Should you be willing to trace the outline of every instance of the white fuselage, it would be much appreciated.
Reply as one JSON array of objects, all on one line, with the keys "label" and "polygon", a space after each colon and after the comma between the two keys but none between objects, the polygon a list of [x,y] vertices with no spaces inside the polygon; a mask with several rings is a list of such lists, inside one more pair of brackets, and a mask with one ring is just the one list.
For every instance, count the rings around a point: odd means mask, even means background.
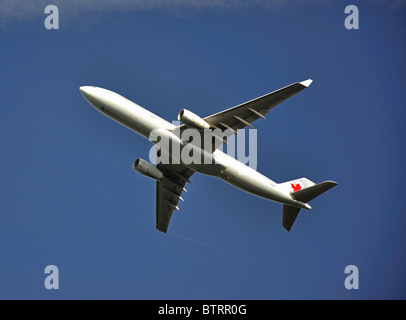
[{"label": "white fuselage", "polygon": [[[160,136],[164,136],[173,143],[179,143],[181,148],[188,143],[181,140],[178,135],[172,133],[176,126],[163,119],[133,102],[114,92],[97,87],[85,86],[79,89],[88,102],[100,112],[148,139],[149,139],[152,131],[158,132]],[[207,164],[191,164],[181,163],[185,166],[197,172],[210,175],[215,176],[236,187],[242,190],[260,197],[297,207],[311,209],[308,205],[302,202],[294,200],[288,192],[277,186],[279,185],[252,168],[233,158],[219,150],[216,150],[209,155],[217,165]],[[171,150],[162,150],[162,152],[167,152],[171,158]],[[200,149],[201,153],[206,151]]]}]

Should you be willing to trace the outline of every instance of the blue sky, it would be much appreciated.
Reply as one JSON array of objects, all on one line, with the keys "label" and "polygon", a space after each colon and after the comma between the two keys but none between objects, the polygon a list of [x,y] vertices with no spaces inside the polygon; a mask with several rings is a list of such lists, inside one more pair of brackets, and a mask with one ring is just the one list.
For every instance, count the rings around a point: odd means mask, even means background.
[{"label": "blue sky", "polygon": [[[60,30],[46,30],[44,25],[46,1],[0,1],[0,146],[0,299],[43,299],[404,299],[406,283],[404,184],[405,177],[406,23],[406,6],[396,1],[353,1],[359,8],[360,30],[347,30],[344,26],[344,3],[340,1],[308,1],[304,4],[257,1],[248,5],[238,1],[156,1],[146,7],[139,1],[110,3],[89,1],[87,5],[54,1],[60,11]],[[306,90],[272,110],[266,121],[258,120],[258,170],[278,183],[303,176],[317,182],[332,179],[340,185],[312,202],[313,211],[301,212],[290,234],[281,227],[282,205],[246,194],[212,177],[195,174],[166,235],[155,230],[155,183],[133,171],[132,163],[138,156],[148,160],[149,142],[94,110],[83,98],[78,89],[80,85],[95,85],[116,91],[169,121],[175,120],[180,109],[186,108],[204,117],[285,86],[311,77],[315,82]],[[47,291],[44,286],[46,265],[57,265],[60,272],[60,290]],[[360,290],[346,290],[344,270],[347,265],[359,266]]]}]

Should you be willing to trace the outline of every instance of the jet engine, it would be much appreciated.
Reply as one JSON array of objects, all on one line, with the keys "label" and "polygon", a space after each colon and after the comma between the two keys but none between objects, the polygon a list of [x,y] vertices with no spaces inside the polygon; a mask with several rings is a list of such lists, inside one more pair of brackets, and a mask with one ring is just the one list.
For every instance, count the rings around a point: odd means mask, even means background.
[{"label": "jet engine", "polygon": [[177,119],[184,124],[188,126],[192,126],[197,128],[200,129],[209,129],[211,128],[209,124],[204,120],[197,115],[188,110],[184,109],[182,109],[179,113]]},{"label": "jet engine", "polygon": [[139,158],[135,160],[133,167],[136,171],[146,176],[156,180],[161,180],[163,177],[163,173],[153,165],[147,161],[140,158]]}]

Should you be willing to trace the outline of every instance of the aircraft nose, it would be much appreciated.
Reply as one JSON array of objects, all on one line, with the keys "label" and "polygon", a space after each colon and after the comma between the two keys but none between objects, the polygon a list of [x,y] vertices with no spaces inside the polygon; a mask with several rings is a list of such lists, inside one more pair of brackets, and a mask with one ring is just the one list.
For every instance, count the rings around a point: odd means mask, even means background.
[{"label": "aircraft nose", "polygon": [[81,86],[79,89],[83,97],[88,101],[91,96],[91,87],[89,86]]},{"label": "aircraft nose", "polygon": [[103,109],[104,111],[106,107],[106,104],[103,98],[103,93],[100,88],[99,88],[92,86],[80,86],[79,89],[84,98],[94,107],[103,113]]}]

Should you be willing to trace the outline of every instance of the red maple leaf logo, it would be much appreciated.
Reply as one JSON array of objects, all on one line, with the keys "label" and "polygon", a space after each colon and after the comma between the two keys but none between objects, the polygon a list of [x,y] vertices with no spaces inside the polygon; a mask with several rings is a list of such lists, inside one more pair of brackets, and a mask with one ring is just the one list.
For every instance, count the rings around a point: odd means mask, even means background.
[{"label": "red maple leaf logo", "polygon": [[302,189],[301,185],[299,183],[297,184],[291,183],[291,186],[294,192],[298,191]]}]

